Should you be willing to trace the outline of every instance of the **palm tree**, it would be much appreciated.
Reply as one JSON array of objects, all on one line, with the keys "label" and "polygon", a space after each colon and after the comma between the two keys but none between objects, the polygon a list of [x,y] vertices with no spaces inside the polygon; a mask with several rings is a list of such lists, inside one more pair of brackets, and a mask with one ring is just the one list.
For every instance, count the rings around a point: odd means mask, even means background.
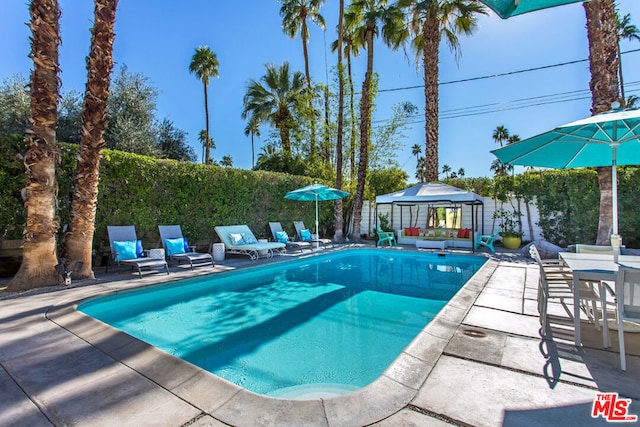
[{"label": "palm tree", "polygon": [[416,156],[416,161],[420,160],[419,159],[419,156],[422,152],[421,147],[419,144],[414,144],[412,147],[412,155]]},{"label": "palm tree", "polygon": [[[497,143],[502,147],[504,142],[511,143],[511,139],[515,138],[519,141],[520,139],[518,135],[511,136],[508,130],[504,125],[499,125],[493,132],[492,137],[496,143]],[[492,170],[496,176],[506,176],[508,172],[514,170],[513,166],[503,164],[498,158],[491,163],[490,170]]]},{"label": "palm tree", "polygon": [[299,31],[302,40],[305,68],[305,74],[309,88],[311,87],[311,79],[309,71],[309,62],[307,46],[309,37],[309,32],[307,22],[307,17],[322,29],[325,30],[325,22],[324,18],[320,13],[320,9],[326,0],[282,0],[282,6],[280,10],[280,14],[283,19],[283,31],[292,39],[296,37]]},{"label": "palm tree", "polygon": [[59,79],[58,48],[60,44],[59,25],[60,10],[57,0],[32,0],[29,6],[31,32],[31,56],[33,63],[30,85],[30,125],[26,139],[27,149],[24,159],[26,170],[26,185],[22,192],[26,211],[26,220],[23,235],[24,241],[22,262],[18,272],[8,284],[9,291],[18,291],[57,284],[60,277],[57,273],[55,267],[58,263],[56,253],[56,235],[59,225],[56,213],[58,186],[55,173],[59,162],[59,155],[56,145],[57,104],[59,97]]},{"label": "palm tree", "polygon": [[620,88],[620,96],[622,107],[627,107],[627,99],[625,98],[623,74],[622,69],[622,62],[620,46],[620,40],[625,39],[630,41],[635,40],[640,41],[640,32],[636,26],[631,23],[631,15],[627,14],[621,19],[617,11],[616,10],[615,18],[616,16],[617,36],[617,54],[619,63],[619,67],[618,71]]},{"label": "palm tree", "polygon": [[191,60],[189,67],[190,72],[194,74],[203,82],[204,90],[205,115],[206,125],[206,136],[205,140],[206,144],[205,149],[205,164],[210,164],[210,148],[209,139],[211,134],[209,126],[208,90],[207,89],[210,78],[219,76],[218,69],[219,64],[216,54],[211,51],[208,46],[202,46],[197,48]]},{"label": "palm tree", "polygon": [[[203,164],[207,164],[205,161],[205,154],[207,146],[212,148],[215,149],[216,147],[215,142],[211,136],[209,136],[206,129],[202,129],[199,133],[198,137],[198,141],[201,143],[202,147],[202,162]],[[210,163],[212,162],[212,159],[209,159]]]},{"label": "palm tree", "polygon": [[464,168],[459,168],[458,173],[457,171],[457,176],[459,177],[463,177],[465,176],[465,172]]},{"label": "palm tree", "polygon": [[227,167],[233,167],[233,160],[231,156],[227,155],[226,155],[224,156],[223,156],[220,162],[220,166]]},{"label": "palm tree", "polygon": [[425,157],[420,156],[417,160],[416,171],[415,177],[421,182],[425,182],[426,161]]},{"label": "palm tree", "polygon": [[[355,109],[355,94],[352,71],[352,56],[358,57],[360,46],[355,39],[354,29],[343,25],[342,40],[344,44],[344,55],[347,61],[347,74],[349,90],[350,116],[350,122],[351,126],[349,151],[350,155],[350,178],[352,182],[355,181],[355,175],[356,171],[355,160],[356,156],[355,151],[357,135]],[[332,45],[332,51],[335,52],[338,48],[338,39]]]},{"label": "palm tree", "polygon": [[398,0],[399,6],[408,9],[411,16],[409,25],[414,36],[412,45],[418,56],[422,52],[424,75],[425,110],[425,154],[427,161],[427,169],[426,176],[428,181],[434,181],[438,179],[439,90],[438,86],[439,72],[439,45],[443,36],[448,43],[451,51],[455,54],[457,59],[460,54],[460,44],[458,38],[458,34],[470,35],[477,26],[477,14],[487,14],[486,8],[476,1],[466,0]]},{"label": "palm tree", "polygon": [[87,62],[88,75],[82,113],[82,128],[77,168],[74,178],[74,191],[71,205],[69,227],[64,240],[63,255],[66,260],[66,271],[75,271],[74,278],[93,278],[92,263],[92,245],[94,233],[98,191],[100,159],[102,150],[105,146],[104,133],[107,123],[106,114],[109,95],[110,77],[113,67],[113,46],[115,35],[114,28],[118,0],[96,0],[94,10],[94,22],[92,31],[91,46]]},{"label": "palm tree", "polygon": [[504,142],[508,140],[510,136],[508,129],[505,126],[501,125],[496,127],[496,128],[493,132],[492,137],[496,143],[498,143],[502,148]]},{"label": "palm tree", "polygon": [[408,33],[404,25],[402,12],[396,5],[388,5],[386,0],[356,0],[351,3],[348,11],[345,15],[345,22],[347,26],[353,28],[357,40],[367,51],[367,67],[362,87],[360,103],[360,144],[356,191],[354,199],[353,230],[352,238],[356,241],[360,240],[360,232],[365,183],[368,165],[368,149],[370,137],[371,108],[372,104],[371,95],[371,83],[373,75],[374,38],[381,33],[384,43],[395,50],[408,38]]},{"label": "palm tree", "polygon": [[245,136],[251,136],[251,146],[252,168],[255,168],[255,163],[254,136],[261,137],[259,121],[254,117],[256,116],[251,116],[247,123],[246,128],[245,126],[244,132]]},{"label": "palm tree", "polygon": [[[339,0],[338,37],[337,43],[338,61],[338,81],[339,85],[338,106],[337,131],[336,150],[336,188],[342,190],[343,172],[343,140],[342,136],[343,126],[344,104],[344,70],[342,56],[342,52],[344,29],[344,0]],[[343,233],[344,224],[343,203],[342,198],[335,201],[334,222],[334,240],[340,242],[344,240]]]},{"label": "palm tree", "polygon": [[[612,103],[620,99],[619,92],[618,75],[619,67],[617,22],[615,16],[615,0],[593,0],[582,4],[585,10],[587,23],[587,34],[589,42],[589,62],[591,78],[589,83],[592,95],[592,104],[591,111],[593,115],[611,110]],[[600,245],[608,245],[612,228],[612,174],[611,167],[597,167],[597,171],[600,193],[600,206],[598,230],[596,243]]]},{"label": "palm tree", "polygon": [[445,164],[442,168],[442,172],[445,176],[445,179],[449,177],[449,173],[450,173],[452,169],[451,168],[449,165]]},{"label": "palm tree", "polygon": [[294,125],[291,112],[305,88],[304,75],[300,72],[295,72],[291,75],[288,61],[279,67],[269,64],[265,65],[266,71],[260,82],[251,79],[247,87],[247,91],[244,97],[244,105],[242,116],[245,119],[251,115],[260,123],[267,122],[273,124],[280,134],[283,151],[286,157],[291,157],[290,130]]}]

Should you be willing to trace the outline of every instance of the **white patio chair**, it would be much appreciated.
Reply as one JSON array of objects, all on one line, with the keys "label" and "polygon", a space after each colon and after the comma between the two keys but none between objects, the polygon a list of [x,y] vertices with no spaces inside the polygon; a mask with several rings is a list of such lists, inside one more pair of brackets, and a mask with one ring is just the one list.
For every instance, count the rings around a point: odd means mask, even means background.
[{"label": "white patio chair", "polygon": [[621,370],[626,370],[626,361],[624,337],[624,327],[625,323],[640,324],[640,270],[620,266],[615,288],[617,312],[617,325],[619,341]]}]

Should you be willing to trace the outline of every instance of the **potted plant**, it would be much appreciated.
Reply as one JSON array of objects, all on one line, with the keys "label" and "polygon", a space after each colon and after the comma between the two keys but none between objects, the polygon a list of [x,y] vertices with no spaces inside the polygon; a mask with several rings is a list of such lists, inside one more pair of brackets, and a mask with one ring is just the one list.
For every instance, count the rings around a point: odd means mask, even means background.
[{"label": "potted plant", "polygon": [[519,248],[522,242],[522,238],[523,234],[520,230],[522,229],[521,214],[519,211],[509,211],[501,208],[494,212],[494,218],[499,219],[501,231],[498,233],[502,237],[502,241],[505,248],[510,249],[515,249]]}]

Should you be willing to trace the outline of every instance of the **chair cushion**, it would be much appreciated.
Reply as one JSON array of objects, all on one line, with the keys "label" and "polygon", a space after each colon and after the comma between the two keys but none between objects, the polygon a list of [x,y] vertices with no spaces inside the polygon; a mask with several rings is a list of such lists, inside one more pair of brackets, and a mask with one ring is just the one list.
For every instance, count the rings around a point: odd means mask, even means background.
[{"label": "chair cushion", "polygon": [[229,238],[233,246],[234,245],[241,245],[244,243],[242,235],[239,233],[229,233]]},{"label": "chair cushion", "polygon": [[116,262],[124,260],[133,259],[137,259],[136,252],[136,240],[130,241],[114,241],[112,242],[114,252],[117,253],[115,260]]},{"label": "chair cushion", "polygon": [[185,236],[184,238],[183,236],[184,248],[185,253],[187,253],[191,251],[189,245],[188,240]]},{"label": "chair cushion", "polygon": [[308,229],[304,229],[300,231],[300,237],[302,241],[310,241],[311,239],[311,234],[309,230]]},{"label": "chair cushion", "polygon": [[165,239],[165,246],[168,255],[174,255],[181,254],[185,253],[184,242],[183,238],[176,238],[174,239]]},{"label": "chair cushion", "polygon": [[285,245],[288,241],[288,235],[286,231],[279,231],[277,232],[276,233],[276,238],[279,243],[285,243]]},{"label": "chair cushion", "polygon": [[136,243],[136,257],[139,258],[143,257],[144,253],[144,252],[141,240],[137,240]]},{"label": "chair cushion", "polygon": [[258,243],[257,239],[250,233],[248,233],[244,232],[246,233],[241,233],[242,239],[242,244],[253,244]]}]

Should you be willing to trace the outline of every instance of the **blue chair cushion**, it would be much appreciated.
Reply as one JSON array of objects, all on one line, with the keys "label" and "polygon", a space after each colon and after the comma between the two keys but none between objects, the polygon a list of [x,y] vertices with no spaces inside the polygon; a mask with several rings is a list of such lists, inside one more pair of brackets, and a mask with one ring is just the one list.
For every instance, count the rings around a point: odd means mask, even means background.
[{"label": "blue chair cushion", "polygon": [[174,255],[181,254],[185,253],[184,242],[183,238],[176,238],[174,239],[165,239],[165,247],[169,256]]},{"label": "blue chair cushion", "polygon": [[309,230],[308,229],[304,229],[300,231],[300,237],[302,241],[310,241],[311,239],[311,234]]},{"label": "blue chair cushion", "polygon": [[112,245],[115,253],[117,253],[115,260],[117,262],[122,260],[135,259],[137,258],[136,253],[136,240],[130,241],[113,241]]},{"label": "blue chair cushion", "polygon": [[235,246],[244,244],[244,241],[241,234],[239,233],[229,233],[229,235],[228,236],[231,243],[231,244]]},{"label": "blue chair cushion", "polygon": [[241,233],[243,244],[253,244],[258,243],[257,239],[251,234],[249,233]]},{"label": "blue chair cushion", "polygon": [[189,245],[188,240],[185,236],[183,239],[184,243],[184,249],[185,253],[186,253],[190,252],[190,248]]},{"label": "blue chair cushion", "polygon": [[276,233],[276,238],[279,243],[285,243],[285,245],[288,241],[288,235],[286,231],[279,231],[277,232]]},{"label": "blue chair cushion", "polygon": [[141,240],[137,240],[136,243],[136,257],[139,258],[143,257],[144,253],[144,252]]}]

